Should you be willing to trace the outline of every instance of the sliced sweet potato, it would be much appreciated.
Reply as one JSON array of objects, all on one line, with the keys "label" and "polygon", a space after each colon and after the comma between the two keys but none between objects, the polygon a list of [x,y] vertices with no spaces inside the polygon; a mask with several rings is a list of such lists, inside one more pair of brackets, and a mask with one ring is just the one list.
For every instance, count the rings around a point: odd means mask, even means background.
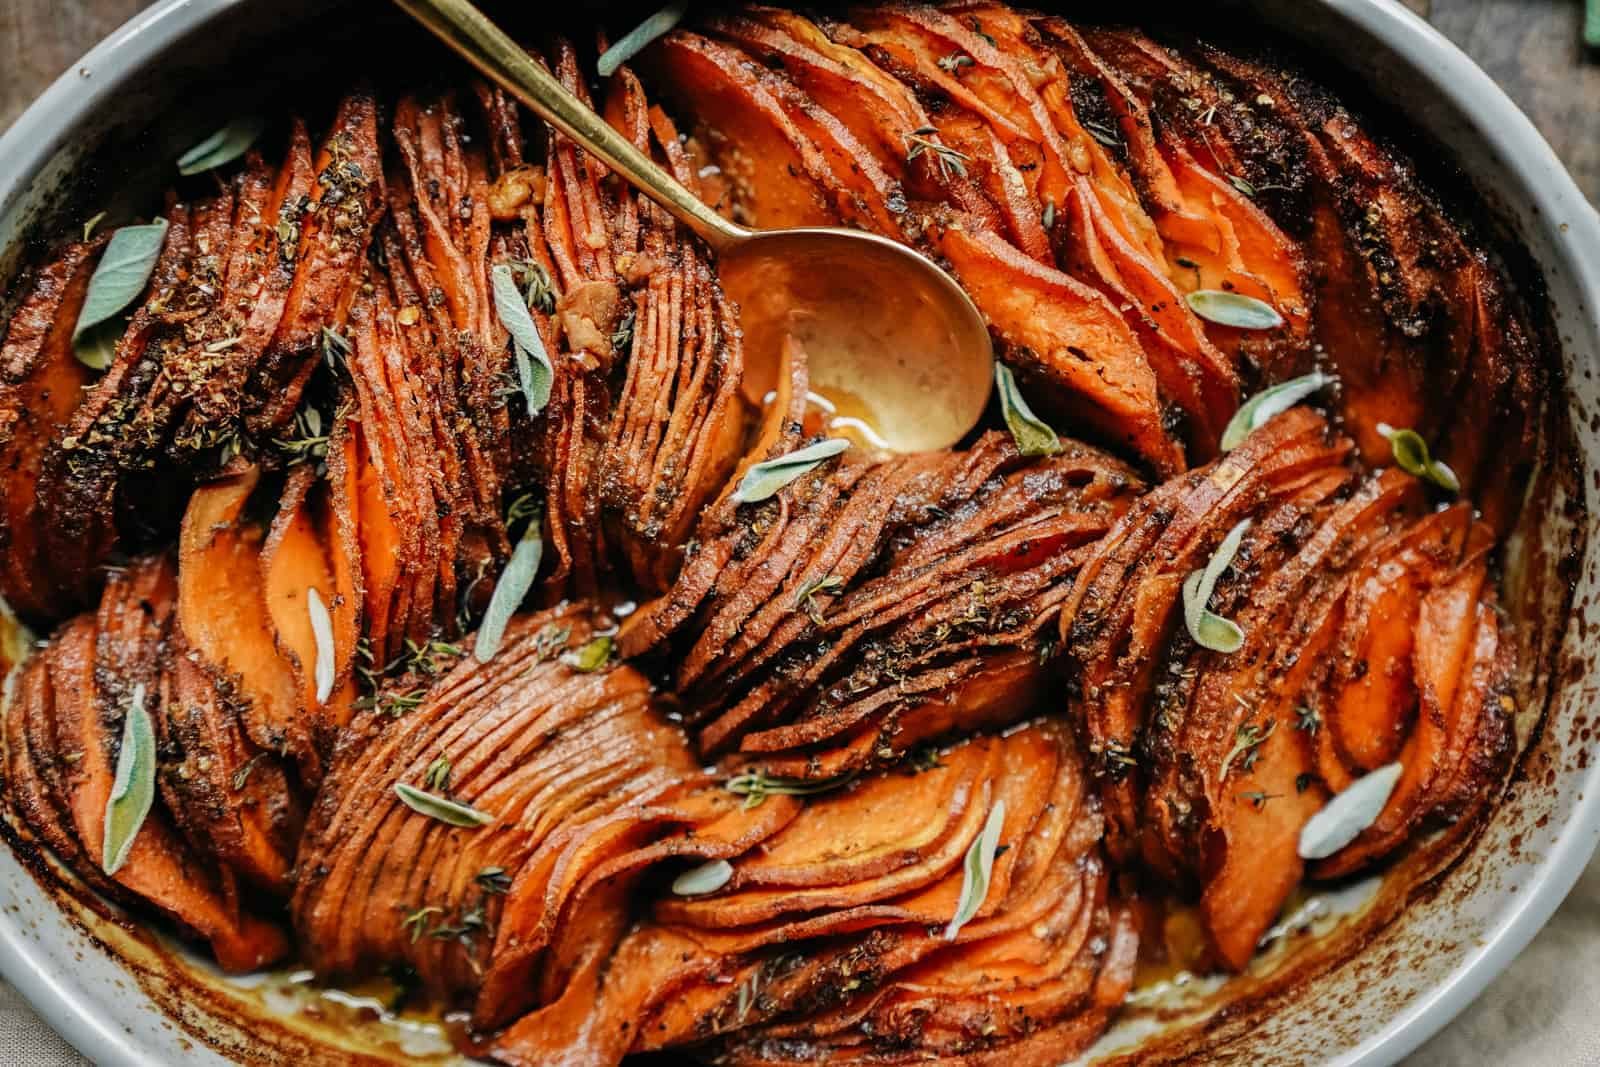
[{"label": "sliced sweet potato", "polygon": [[185,513],[179,551],[178,622],[188,643],[206,661],[239,675],[250,706],[243,718],[247,734],[258,747],[293,756],[314,780],[319,763],[300,705],[293,669],[277,647],[269,619],[260,566],[264,531],[252,524],[244,511],[260,477],[253,466],[244,473],[212,483],[195,491]]},{"label": "sliced sweet potato", "polygon": [[1181,450],[1162,424],[1155,378],[1141,346],[1105,298],[1065,275],[1033,262],[990,232],[955,223],[940,230],[934,241],[990,323],[991,330],[1017,354],[1024,375],[1054,387],[1049,393],[1034,392],[1042,407],[1085,425],[1091,432],[1148,462],[1156,471],[1169,475],[1185,466]]},{"label": "sliced sweet potato", "polygon": [[341,330],[384,199],[381,154],[377,141],[376,102],[370,91],[359,90],[345,96],[314,162],[315,178],[299,223],[293,282],[284,297],[281,317],[252,375],[247,423],[253,434],[264,439],[288,423],[298,408],[305,386],[321,357],[324,329]]},{"label": "sliced sweet potato", "polygon": [[[120,642],[113,650],[91,620],[83,616],[61,633],[52,653],[56,741],[64,750],[82,755],[65,769],[76,833],[87,856],[100,857],[104,847],[106,805],[111,792],[122,727],[134,679],[126,675],[116,676],[115,692],[99,690],[96,644],[117,656],[134,651]],[[290,950],[281,930],[241,910],[173,832],[163,810],[153,807],[137,834],[125,865],[113,876],[117,883],[207,940],[223,969],[233,972],[256,970],[281,958]],[[124,580],[112,579],[100,613],[103,620],[121,625],[131,616],[145,626],[144,597],[155,589],[129,590],[134,602],[122,601]],[[153,668],[153,641],[145,651]],[[159,579],[159,572],[147,572],[146,581]]]},{"label": "sliced sweet potato", "polygon": [[38,271],[29,296],[13,314],[0,349],[0,471],[5,477],[4,507],[0,509],[0,592],[15,611],[30,619],[58,616],[73,604],[73,589],[58,587],[49,558],[40,555],[38,523],[42,517],[35,495],[44,455],[53,437],[62,430],[81,400],[92,373],[73,354],[71,336],[105,237],[89,242],[74,242]]}]

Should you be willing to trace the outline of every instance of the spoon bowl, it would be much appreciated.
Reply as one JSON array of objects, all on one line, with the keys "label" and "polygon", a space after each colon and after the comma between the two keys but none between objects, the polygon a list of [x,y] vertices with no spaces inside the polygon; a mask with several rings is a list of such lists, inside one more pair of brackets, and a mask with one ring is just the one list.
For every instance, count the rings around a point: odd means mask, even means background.
[{"label": "spoon bowl", "polygon": [[746,397],[759,402],[775,385],[784,338],[792,337],[806,354],[811,389],[838,431],[884,450],[899,452],[934,450],[954,445],[976,425],[988,401],[993,375],[990,335],[980,313],[952,278],[922,255],[891,240],[858,231],[834,229],[756,231],[722,250],[719,261],[722,285],[739,306],[744,339]]},{"label": "spoon bowl", "polygon": [[806,352],[810,386],[831,430],[885,452],[915,452],[951,447],[974,428],[987,404],[993,378],[993,346],[982,314],[951,276],[921,253],[881,236],[840,228],[753,230],[730,222],[697,198],[574,95],[467,0],[396,0],[397,4],[480,71],[652,199],[708,243],[717,257],[723,287],[739,306],[746,365],[744,389],[748,399],[760,403],[775,384],[785,339],[792,339]]}]

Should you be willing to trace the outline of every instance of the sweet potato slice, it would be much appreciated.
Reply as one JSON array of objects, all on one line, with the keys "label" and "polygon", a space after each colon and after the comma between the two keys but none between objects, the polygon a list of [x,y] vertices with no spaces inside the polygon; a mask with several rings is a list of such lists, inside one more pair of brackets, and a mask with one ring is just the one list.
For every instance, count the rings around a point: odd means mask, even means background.
[{"label": "sweet potato slice", "polygon": [[92,375],[73,355],[71,336],[86,294],[88,282],[106,241],[103,237],[90,242],[73,242],[38,272],[29,295],[12,316],[0,350],[0,470],[6,481],[0,516],[0,593],[21,616],[36,619],[58,616],[73,604],[73,589],[58,587],[49,558],[40,554],[38,523],[42,517],[35,498],[44,452],[74,412]]},{"label": "sweet potato slice", "polygon": [[287,897],[291,886],[289,874],[305,810],[297,788],[279,756],[251,745],[242,730],[242,702],[232,680],[212,665],[194,662],[180,646],[163,675],[156,727],[164,749],[173,754],[158,767],[162,796],[176,824],[195,851],[238,873],[246,882],[273,895]]},{"label": "sweet potato slice", "polygon": [[[172,831],[163,810],[153,807],[137,834],[126,864],[113,876],[116,882],[207,940],[222,967],[231,972],[253,971],[285,956],[290,948],[281,930],[238,908],[219,891],[216,881]],[[105,647],[104,637],[88,618],[81,618],[62,632],[53,651],[52,677],[55,687],[55,725],[59,746],[82,755],[65,770],[78,839],[89,857],[100,857],[104,844],[106,804],[111,792],[121,728],[133,682],[127,675],[118,678],[115,693],[98,689],[95,643]],[[134,603],[124,605],[114,579],[102,605],[101,618],[120,624],[131,615],[143,626],[146,617],[141,602],[148,588],[133,592]],[[120,644],[113,656],[132,651]]]},{"label": "sweet potato slice", "polygon": [[1361,772],[1374,770],[1394,760],[1404,742],[1418,698],[1411,663],[1418,602],[1439,571],[1456,563],[1470,524],[1470,508],[1460,504],[1429,516],[1396,535],[1392,544],[1378,546],[1366,556],[1353,579],[1346,612],[1347,624],[1329,682],[1332,698],[1322,713],[1331,738],[1351,766]]},{"label": "sweet potato slice", "polygon": [[244,473],[206,485],[195,492],[184,515],[179,554],[178,621],[188,643],[205,660],[239,675],[250,706],[243,719],[250,740],[263,749],[292,755],[314,777],[319,764],[299,702],[293,669],[278,649],[270,624],[260,570],[263,530],[251,524],[244,511],[260,477],[253,466]]},{"label": "sweet potato slice", "polygon": [[341,330],[383,199],[383,176],[377,136],[376,101],[369,91],[359,90],[343,97],[330,131],[318,151],[314,165],[316,175],[299,226],[294,278],[284,299],[280,320],[253,373],[247,422],[253,434],[264,438],[288,423],[300,405],[301,396],[321,354],[323,329]]},{"label": "sweet potato slice", "polygon": [[1158,472],[1171,473],[1184,468],[1183,454],[1162,425],[1156,382],[1141,346],[1105,298],[1067,276],[1029,260],[992,233],[957,223],[943,228],[934,241],[990,323],[991,330],[1015,351],[1029,353],[1020,365],[1025,375],[1049,384],[1053,391],[1037,396],[1043,407],[1080,422],[1094,433],[1148,462]]},{"label": "sweet potato slice", "polygon": [[1488,692],[1499,640],[1498,620],[1492,607],[1480,600],[1486,580],[1485,544],[1473,546],[1447,579],[1424,595],[1419,612],[1413,653],[1420,700],[1416,724],[1398,757],[1403,770],[1384,808],[1372,825],[1341,851],[1313,865],[1312,876],[1332,879],[1359,869],[1402,844],[1428,813],[1435,783],[1460,763],[1461,755],[1476,735],[1479,716],[1486,713],[1485,702],[1497,699]]}]

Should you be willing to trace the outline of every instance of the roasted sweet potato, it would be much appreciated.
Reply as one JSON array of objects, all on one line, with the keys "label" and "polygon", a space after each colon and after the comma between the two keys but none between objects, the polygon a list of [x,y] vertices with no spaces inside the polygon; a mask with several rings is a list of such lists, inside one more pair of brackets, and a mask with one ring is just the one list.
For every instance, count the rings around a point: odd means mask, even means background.
[{"label": "roasted sweet potato", "polygon": [[38,271],[26,301],[13,313],[0,348],[0,473],[6,482],[0,513],[0,592],[16,612],[33,619],[57,616],[74,605],[82,590],[74,582],[60,587],[49,556],[41,553],[39,523],[44,517],[35,496],[45,452],[75,410],[92,375],[73,355],[72,335],[87,289],[88,282],[106,239],[73,243]]}]

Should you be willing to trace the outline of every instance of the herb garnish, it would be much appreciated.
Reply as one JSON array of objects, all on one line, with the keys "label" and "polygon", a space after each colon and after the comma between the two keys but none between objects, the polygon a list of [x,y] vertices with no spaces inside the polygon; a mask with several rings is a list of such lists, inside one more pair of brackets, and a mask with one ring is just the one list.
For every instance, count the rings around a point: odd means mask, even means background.
[{"label": "herb garnish", "polygon": [[944,933],[945,940],[953,941],[961,929],[976,915],[987,895],[1005,816],[1005,801],[1001,799],[996,801],[981,832],[969,848],[964,862],[962,888],[955,913]]},{"label": "herb garnish", "polygon": [[238,792],[244,789],[253,770],[257,763],[266,756],[267,752],[258,752],[241,765],[231,778],[231,786],[233,791]]},{"label": "herb garnish", "polygon": [[288,457],[288,464],[292,466],[325,459],[328,451],[329,437],[324,431],[323,415],[316,408],[308,405],[297,412],[293,422],[293,437],[273,439],[275,446]]},{"label": "herb garnish", "polygon": [[226,164],[243,155],[259,137],[265,126],[264,118],[254,115],[235,117],[215,132],[192,147],[178,158],[177,167],[181,175],[194,175]]},{"label": "herb garnish", "polygon": [[754,503],[768,499],[785,486],[808,473],[825,461],[847,450],[851,445],[846,439],[830,438],[796,450],[785,455],[755,464],[745,474],[732,495],[732,500],[737,503]]},{"label": "herb garnish", "polygon": [[403,931],[410,931],[410,941],[413,945],[427,932],[429,916],[433,914],[441,914],[443,909],[436,906],[427,906],[408,913],[402,921],[401,926]]},{"label": "herb garnish", "polygon": [[842,787],[854,780],[858,772],[854,771],[822,779],[801,779],[770,776],[764,771],[744,772],[729,779],[723,786],[728,791],[745,797],[743,806],[746,811],[760,806],[768,796],[775,795],[810,796],[825,793]]},{"label": "herb garnish", "polygon": [[508,893],[512,885],[512,880],[505,868],[498,866],[490,866],[482,869],[474,876],[474,881],[484,893],[491,895],[503,895]]},{"label": "herb garnish", "polygon": [[1251,521],[1246,518],[1231,528],[1204,569],[1191,571],[1182,586],[1185,624],[1191,638],[1203,648],[1222,653],[1236,652],[1243,645],[1244,633],[1236,623],[1210,611],[1207,606],[1220,576],[1233,561]]},{"label": "herb garnish", "polygon": [[560,657],[560,662],[580,673],[591,673],[601,670],[609,663],[614,653],[615,645],[613,637],[609,635],[603,635],[593,639],[574,651],[563,653]]},{"label": "herb garnish", "polygon": [[1261,427],[1273,418],[1334,381],[1333,377],[1320,371],[1286,381],[1255,394],[1238,409],[1227,425],[1221,438],[1220,449],[1225,452],[1237,448],[1252,431]]},{"label": "herb garnish", "polygon": [[335,682],[335,661],[334,640],[331,616],[321,596],[315,587],[307,587],[307,607],[315,643],[314,679],[316,700],[319,706],[326,704],[332,693]]},{"label": "herb garnish", "polygon": [[1241,799],[1248,800],[1258,810],[1263,810],[1268,800],[1279,798],[1283,795],[1261,791],[1242,791],[1238,795]]},{"label": "herb garnish", "polygon": [[1423,438],[1412,429],[1397,429],[1385,423],[1379,423],[1375,429],[1389,441],[1395,464],[1406,472],[1452,494],[1460,493],[1460,483],[1454,471],[1444,462],[1432,459],[1427,445]]},{"label": "herb garnish", "polygon": [[1218,776],[1218,781],[1225,781],[1235,760],[1238,759],[1241,770],[1248,772],[1253,768],[1259,753],[1259,747],[1275,732],[1277,720],[1269,720],[1264,728],[1254,723],[1241,724],[1236,730],[1236,739],[1222,762]]},{"label": "herb garnish", "polygon": [[394,790],[399,799],[413,810],[421,814],[456,827],[473,828],[484,826],[495,821],[495,816],[417,788],[405,783],[395,783]]},{"label": "herb garnish", "polygon": [[101,211],[88,219],[85,223],[82,229],[82,241],[89,242],[94,231],[107,215],[107,211]]},{"label": "herb garnish", "polygon": [[1316,734],[1321,725],[1321,716],[1315,708],[1307,705],[1300,705],[1295,708],[1296,720],[1296,729],[1312,735]]},{"label": "herb garnish", "polygon": [[631,59],[657,38],[670,31],[684,16],[688,7],[688,0],[674,0],[649,17],[637,27],[619,39],[597,58],[597,71],[603,77],[611,77],[625,63]]},{"label": "herb garnish", "polygon": [[144,703],[146,693],[145,684],[135,685],[124,720],[120,749],[112,787],[106,806],[102,860],[102,868],[107,875],[115,875],[126,863],[138,834],[150,811],[155,793],[156,740],[153,723]]},{"label": "herb garnish", "polygon": [[954,51],[940,58],[937,63],[940,68],[955,77],[959,77],[959,73],[962,68],[974,65],[974,61],[971,56],[959,51]]},{"label": "herb garnish", "polygon": [[505,569],[496,583],[474,644],[473,654],[478,663],[488,663],[498,651],[507,625],[534,582],[542,559],[542,516],[534,509]]},{"label": "herb garnish", "polygon": [[995,380],[1004,419],[1020,454],[1024,456],[1055,455],[1063,450],[1057,433],[1036,416],[1021,395],[1016,383],[1013,371],[1003,362],[995,360]]},{"label": "herb garnish", "polygon": [[105,344],[107,339],[96,336],[94,344],[85,335],[95,327],[108,322],[136,299],[147,285],[163,247],[168,225],[165,219],[159,218],[150,224],[121,227],[114,232],[89,282],[83,304],[73,331],[74,352],[79,360],[94,369],[104,369],[110,362],[109,354],[115,343]]},{"label": "herb garnish", "polygon": [[919,157],[929,154],[933,156],[942,178],[948,182],[952,173],[963,177],[967,175],[966,164],[970,161],[970,157],[956,149],[945,145],[935,139],[940,134],[935,126],[924,126],[905,136],[908,150],[907,163],[915,162]]},{"label": "herb garnish", "polygon": [[1378,818],[1397,784],[1403,770],[1401,762],[1394,762],[1364,775],[1330,800],[1302,829],[1298,843],[1298,854],[1302,859],[1319,860],[1332,855],[1353,841]]},{"label": "herb garnish", "polygon": [[530,417],[539,413],[548,404],[554,373],[553,366],[538,329],[528,310],[535,293],[531,287],[527,299],[516,285],[510,264],[495,264],[491,270],[491,287],[497,315],[501,323],[511,336],[518,379]]},{"label": "herb garnish", "polygon": [[336,375],[347,371],[349,357],[353,350],[352,342],[331,327],[323,326],[319,335],[323,359],[330,372]]},{"label": "herb garnish", "polygon": [[447,791],[452,768],[451,761],[446,757],[440,756],[430,763],[424,774],[423,783],[425,789],[438,792],[443,792]]},{"label": "herb garnish", "polygon": [[723,887],[731,879],[733,872],[732,865],[726,860],[720,859],[708,862],[680,874],[673,882],[671,888],[673,893],[680,896],[694,896],[712,893]]},{"label": "herb garnish", "polygon": [[839,576],[828,574],[820,578],[810,580],[803,584],[795,596],[794,607],[798,610],[805,610],[811,619],[819,626],[823,625],[825,620],[815,602],[815,597],[819,594],[827,594],[836,593],[844,588],[844,580]]},{"label": "herb garnish", "polygon": [[1207,320],[1220,325],[1247,330],[1266,330],[1281,327],[1285,321],[1273,306],[1256,298],[1237,293],[1216,290],[1200,289],[1188,293],[1185,298],[1188,305],[1194,313]]}]

